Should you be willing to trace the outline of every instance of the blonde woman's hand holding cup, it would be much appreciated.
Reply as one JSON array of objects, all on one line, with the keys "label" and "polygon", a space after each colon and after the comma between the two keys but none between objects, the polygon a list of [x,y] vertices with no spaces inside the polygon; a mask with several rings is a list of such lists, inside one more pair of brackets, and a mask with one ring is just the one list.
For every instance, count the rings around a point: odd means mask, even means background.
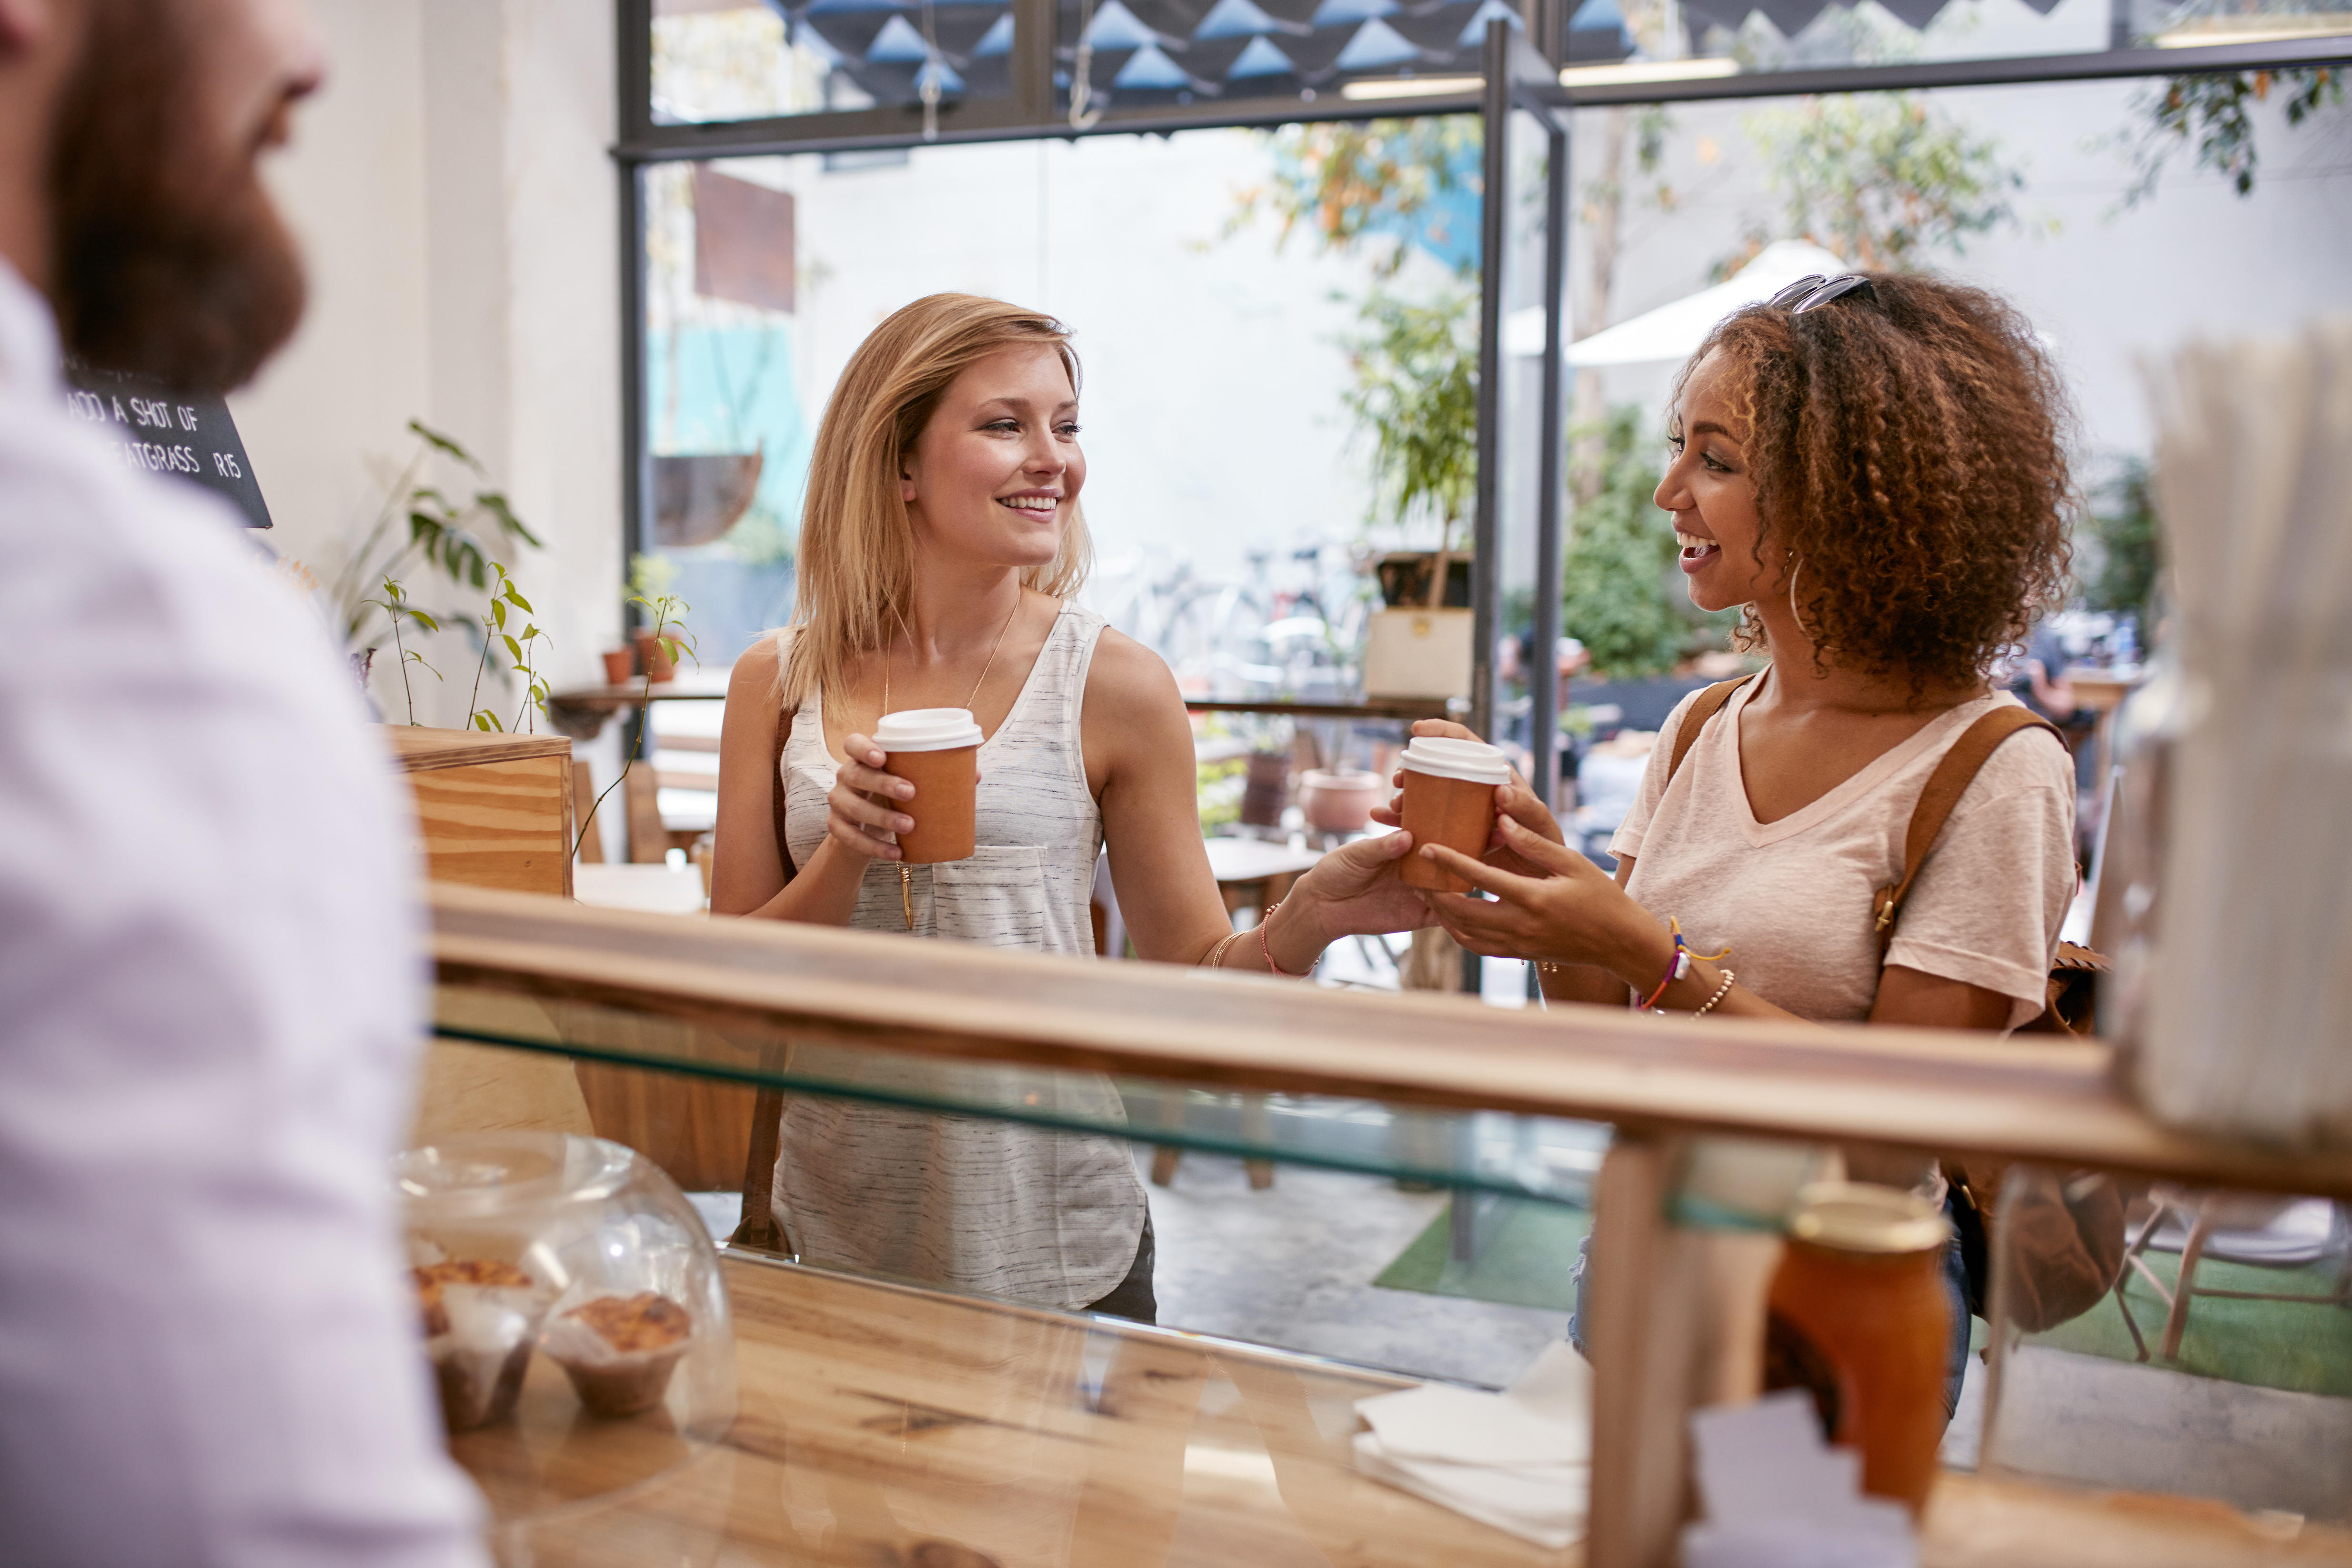
[{"label": "blonde woman's hand holding cup", "polygon": [[912,830],[914,819],[901,807],[914,798],[915,785],[885,771],[887,755],[869,736],[854,732],[845,738],[845,757],[828,797],[827,831],[830,840],[842,848],[866,858],[894,861],[901,858],[898,846],[887,836]]}]

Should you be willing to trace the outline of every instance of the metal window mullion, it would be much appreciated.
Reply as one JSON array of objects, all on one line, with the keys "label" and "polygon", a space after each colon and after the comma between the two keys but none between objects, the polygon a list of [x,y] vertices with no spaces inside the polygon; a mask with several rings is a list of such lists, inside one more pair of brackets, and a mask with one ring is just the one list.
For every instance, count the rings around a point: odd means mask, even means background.
[{"label": "metal window mullion", "polygon": [[1496,710],[1494,642],[1498,623],[1500,509],[1501,330],[1508,207],[1508,134],[1512,93],[1509,68],[1510,26],[1498,18],[1488,22],[1484,50],[1486,76],[1482,110],[1481,289],[1476,423],[1476,471],[1471,575],[1474,647],[1469,721],[1474,732],[1491,739]]},{"label": "metal window mullion", "polygon": [[1563,458],[1564,296],[1566,284],[1570,136],[1565,129],[1554,129],[1549,136],[1545,213],[1545,341],[1538,436],[1540,449],[1537,523],[1534,633],[1529,660],[1531,784],[1548,808],[1555,803],[1559,781],[1557,719],[1560,698],[1556,649],[1561,633]]}]

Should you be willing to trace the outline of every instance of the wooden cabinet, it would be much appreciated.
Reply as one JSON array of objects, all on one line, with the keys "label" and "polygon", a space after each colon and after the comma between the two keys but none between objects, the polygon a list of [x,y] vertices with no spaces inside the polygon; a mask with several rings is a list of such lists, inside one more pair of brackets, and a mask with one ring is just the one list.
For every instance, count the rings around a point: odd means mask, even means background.
[{"label": "wooden cabinet", "polygon": [[562,736],[511,735],[391,725],[383,728],[395,757],[409,778],[415,799],[419,846],[432,879],[507,890],[572,895],[571,837],[573,815],[570,741]]},{"label": "wooden cabinet", "polygon": [[[430,880],[504,890],[571,896],[572,742],[562,736],[516,736],[388,724],[382,728],[394,760],[410,782],[416,815],[415,846]],[[587,1135],[593,1126],[572,1064],[443,1039],[432,1043],[424,1066],[412,1138],[417,1144],[451,1132],[527,1129]],[[518,997],[502,999],[501,1016],[483,1022],[506,1029],[548,1026],[534,1002]]]}]

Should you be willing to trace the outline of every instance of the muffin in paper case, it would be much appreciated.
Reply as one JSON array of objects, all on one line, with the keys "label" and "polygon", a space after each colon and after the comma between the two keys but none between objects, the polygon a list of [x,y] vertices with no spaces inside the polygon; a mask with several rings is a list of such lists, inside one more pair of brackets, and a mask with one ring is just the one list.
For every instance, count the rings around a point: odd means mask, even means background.
[{"label": "muffin in paper case", "polygon": [[453,1433],[474,1429],[508,1417],[514,1410],[535,1338],[552,1295],[535,1277],[512,1263],[482,1259],[433,1262],[412,1269],[424,1323],[426,1351],[435,1369],[446,1426]]},{"label": "muffin in paper case", "polygon": [[607,1417],[627,1416],[647,1410],[661,1403],[676,1366],[692,1344],[693,1318],[681,1304],[656,1291],[609,1292],[594,1296],[550,1321],[541,1348],[565,1371],[583,1405],[593,1414]]}]

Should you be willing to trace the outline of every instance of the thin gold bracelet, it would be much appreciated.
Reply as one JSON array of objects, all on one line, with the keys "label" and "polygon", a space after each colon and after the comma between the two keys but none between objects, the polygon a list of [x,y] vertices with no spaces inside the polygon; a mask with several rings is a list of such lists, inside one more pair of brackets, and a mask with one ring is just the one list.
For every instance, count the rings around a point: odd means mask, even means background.
[{"label": "thin gold bracelet", "polygon": [[1717,1006],[1733,986],[1736,977],[1733,971],[1727,969],[1722,972],[1722,980],[1713,995],[1691,1015],[1695,1017],[1702,1016]]}]

